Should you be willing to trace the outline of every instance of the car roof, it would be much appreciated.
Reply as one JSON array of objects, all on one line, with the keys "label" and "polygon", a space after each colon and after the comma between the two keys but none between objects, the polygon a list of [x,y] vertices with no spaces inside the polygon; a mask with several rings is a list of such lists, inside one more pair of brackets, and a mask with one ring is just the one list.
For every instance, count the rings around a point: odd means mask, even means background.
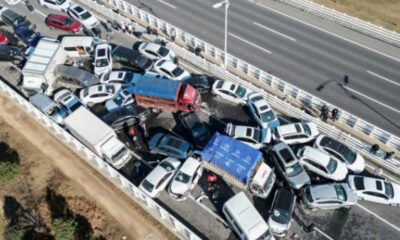
[{"label": "car roof", "polygon": [[89,95],[98,93],[102,93],[106,92],[109,93],[106,91],[106,87],[111,86],[113,86],[115,91],[115,86],[112,84],[100,84],[96,85],[90,86],[89,85],[88,90]]},{"label": "car roof", "polygon": [[67,16],[56,14],[50,14],[48,17],[48,19],[53,20],[63,21],[68,18]]},{"label": "car roof", "polygon": [[108,78],[104,80],[111,80],[109,79],[116,80],[123,80],[126,74],[126,71],[111,71]]},{"label": "car roof", "polygon": [[275,209],[284,210],[289,210],[293,205],[294,199],[294,195],[289,189],[285,188],[281,188],[278,192],[275,200],[274,207]]},{"label": "car roof", "polygon": [[195,173],[199,166],[200,166],[201,163],[202,162],[197,159],[193,157],[189,157],[183,164],[180,169],[180,170],[178,171],[183,172],[191,176]]},{"label": "car roof", "polygon": [[[156,185],[167,173],[167,172],[164,168],[159,165],[161,164],[159,164],[147,175],[145,179],[154,185]],[[161,163],[167,161],[169,162],[170,157],[160,162]]]},{"label": "car roof", "polygon": [[234,125],[234,133],[235,137],[252,137],[254,133],[255,128],[247,126],[238,125]]},{"label": "car roof", "polygon": [[157,52],[161,46],[161,45],[153,43],[147,42],[143,42],[140,47],[140,48],[145,49],[151,50],[152,51]]},{"label": "car roof", "polygon": [[168,70],[168,71],[172,71],[177,67],[179,67],[171,61],[166,61],[160,66],[158,67],[161,67]]},{"label": "car roof", "polygon": [[279,135],[283,136],[284,135],[289,135],[298,133],[303,131],[303,130],[299,123],[295,123],[293,124],[288,124],[279,126],[276,128],[279,133]]},{"label": "car roof", "polygon": [[86,11],[83,7],[77,4],[73,4],[75,5],[70,6],[71,9],[79,14],[80,14]]},{"label": "car roof", "polygon": [[[337,184],[326,184],[324,185],[322,185],[310,186],[310,192],[314,200],[331,199],[337,199],[337,194],[334,186]],[[340,184],[338,184],[338,185],[342,185]]]},{"label": "car roof", "polygon": [[323,165],[323,166],[327,166],[331,158],[331,156],[320,150],[312,147],[306,146],[303,151],[302,153],[302,157],[309,159],[315,162],[317,162]]},{"label": "car roof", "polygon": [[256,107],[258,111],[262,113],[263,112],[270,111],[271,109],[266,100],[264,98],[258,101],[254,102],[253,103],[255,107]]},{"label": "car roof", "polygon": [[355,176],[354,179],[354,184],[357,190],[363,190],[379,192],[385,193],[385,188],[384,181],[380,179],[367,177],[359,176]]},{"label": "car roof", "polygon": [[232,92],[234,92],[235,91],[238,85],[232,82],[228,81],[223,81],[223,85],[222,85],[221,89],[226,90]]}]

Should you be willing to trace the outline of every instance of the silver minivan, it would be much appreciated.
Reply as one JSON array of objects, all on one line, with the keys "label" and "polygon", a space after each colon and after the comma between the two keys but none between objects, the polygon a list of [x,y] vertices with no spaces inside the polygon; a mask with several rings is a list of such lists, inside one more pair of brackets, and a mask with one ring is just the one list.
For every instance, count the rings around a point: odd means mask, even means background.
[{"label": "silver minivan", "polygon": [[228,223],[230,227],[238,236],[242,240],[271,240],[275,239],[270,230],[268,225],[250,201],[246,196],[244,192],[240,192],[230,199],[224,203],[222,210]]},{"label": "silver minivan", "polygon": [[99,79],[95,75],[88,71],[86,71],[74,66],[71,66],[60,64],[58,66],[57,64],[55,71],[55,75],[59,84],[65,87],[74,89],[87,87],[98,83]]},{"label": "silver minivan", "polygon": [[52,119],[52,120],[61,125],[65,124],[64,123],[64,118],[68,115],[66,110],[61,106],[52,100],[52,99],[45,95],[40,93],[37,93],[29,98],[29,101],[37,108]]}]

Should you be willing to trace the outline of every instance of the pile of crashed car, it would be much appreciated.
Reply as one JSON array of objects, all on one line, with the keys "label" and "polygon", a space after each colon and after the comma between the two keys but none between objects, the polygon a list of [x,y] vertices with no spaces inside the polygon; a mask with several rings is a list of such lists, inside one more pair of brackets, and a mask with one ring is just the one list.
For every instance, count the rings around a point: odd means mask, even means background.
[{"label": "pile of crashed car", "polygon": [[[240,192],[225,203],[222,211],[232,230],[242,239],[272,239],[276,236],[285,236],[289,228],[297,197],[301,198],[304,207],[311,209],[330,209],[353,206],[360,199],[389,205],[400,206],[400,186],[379,177],[368,177],[361,175],[365,168],[365,161],[362,156],[338,141],[319,133],[317,126],[310,122],[300,122],[281,125],[277,116],[262,95],[236,83],[207,76],[191,74],[179,66],[176,55],[165,46],[157,43],[141,41],[135,42],[131,48],[95,41],[91,36],[70,36],[55,40],[45,38],[31,28],[28,19],[2,6],[0,10],[0,20],[13,29],[18,39],[31,49],[27,53],[19,47],[10,45],[6,37],[0,34],[0,59],[17,63],[24,63],[23,69],[22,90],[35,106],[116,168],[121,169],[131,158],[130,153],[116,137],[115,130],[143,123],[155,112],[166,111],[177,113],[191,139],[186,140],[171,133],[157,133],[146,140],[150,153],[166,156],[140,183],[139,188],[150,197],[155,198],[166,188],[171,197],[178,201],[184,201],[195,186],[206,168],[222,177],[226,182],[237,183],[246,193]],[[197,116],[202,104],[202,94],[209,93],[231,104],[246,108],[258,126],[226,124],[225,131],[214,134]],[[96,17],[81,6],[65,1],[39,0],[40,5],[69,14],[50,14],[45,21],[49,27],[73,33],[80,33],[83,27],[91,29],[100,24]],[[45,78],[38,80],[30,68],[43,47],[55,47],[54,55],[62,54],[61,62],[51,69],[51,74],[56,80],[50,84]],[[248,198],[248,192],[264,199],[272,195],[274,199],[267,222],[261,217]],[[91,111],[100,105],[104,112],[100,118]],[[82,44],[88,39],[87,45],[78,46],[77,42]],[[234,179],[238,176],[244,176],[249,179]],[[250,161],[254,164],[245,169]],[[283,184],[274,184],[280,180]]]}]

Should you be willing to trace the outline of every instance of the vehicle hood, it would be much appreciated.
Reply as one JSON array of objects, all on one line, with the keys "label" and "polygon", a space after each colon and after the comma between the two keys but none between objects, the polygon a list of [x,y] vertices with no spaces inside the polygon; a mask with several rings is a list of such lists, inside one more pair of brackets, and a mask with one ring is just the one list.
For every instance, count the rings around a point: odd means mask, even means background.
[{"label": "vehicle hood", "polygon": [[[276,235],[280,235],[285,233],[285,231],[287,231],[289,227],[289,223],[282,223],[284,224],[274,221],[271,216],[268,221],[268,224],[272,233]],[[271,214],[273,214],[272,212]]]},{"label": "vehicle hood", "polygon": [[365,167],[365,160],[363,156],[359,154],[357,154],[356,160],[351,165],[347,165],[347,167],[351,170],[356,173],[360,173],[360,172],[364,171]]},{"label": "vehicle hood", "polygon": [[310,178],[308,174],[307,174],[305,170],[304,169],[301,173],[295,176],[288,178],[290,186],[295,189],[299,189],[305,185],[306,185],[310,183]]},{"label": "vehicle hood", "polygon": [[170,187],[170,189],[173,194],[177,194],[182,195],[189,189],[190,183],[190,182],[187,184],[177,181],[174,179],[171,184]]},{"label": "vehicle hood", "polygon": [[348,173],[348,170],[346,166],[343,162],[338,161],[338,165],[336,170],[333,175],[332,173],[331,179],[339,181],[345,179]]}]

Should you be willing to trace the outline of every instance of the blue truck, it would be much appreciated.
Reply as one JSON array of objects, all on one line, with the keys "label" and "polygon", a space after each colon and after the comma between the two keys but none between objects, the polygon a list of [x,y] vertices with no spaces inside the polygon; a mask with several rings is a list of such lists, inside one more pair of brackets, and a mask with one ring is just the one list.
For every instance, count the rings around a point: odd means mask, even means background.
[{"label": "blue truck", "polygon": [[203,167],[219,175],[227,182],[243,189],[248,189],[253,194],[262,198],[267,198],[273,187],[275,182],[276,176],[273,170],[265,162],[261,152],[231,137],[215,133],[202,152],[202,163]]}]

